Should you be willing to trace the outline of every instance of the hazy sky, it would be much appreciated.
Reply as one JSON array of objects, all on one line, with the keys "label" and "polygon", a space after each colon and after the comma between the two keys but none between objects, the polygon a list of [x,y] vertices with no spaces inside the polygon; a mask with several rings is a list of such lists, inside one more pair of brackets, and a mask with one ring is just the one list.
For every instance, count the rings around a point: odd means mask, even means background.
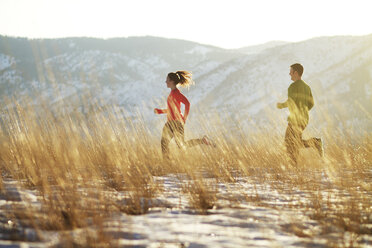
[{"label": "hazy sky", "polygon": [[102,1],[88,0],[0,0],[0,34],[5,35],[35,38],[52,38],[73,36],[78,37],[83,36],[109,38],[114,37],[141,36],[147,35],[182,39],[229,48],[233,48],[262,43],[273,40],[298,41],[318,36],[343,35],[363,35],[372,33],[372,18],[371,9],[372,1],[366,0],[262,0],[189,0],[185,1],[171,0],[106,0]]}]

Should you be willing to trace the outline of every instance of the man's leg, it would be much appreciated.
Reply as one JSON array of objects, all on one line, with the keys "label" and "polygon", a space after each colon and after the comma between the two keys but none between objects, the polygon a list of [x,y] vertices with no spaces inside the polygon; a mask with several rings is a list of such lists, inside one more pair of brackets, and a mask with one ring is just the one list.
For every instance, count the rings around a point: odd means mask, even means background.
[{"label": "man's leg", "polygon": [[324,152],[323,143],[321,138],[310,138],[312,139],[304,140],[303,139],[303,143],[306,148],[313,148],[317,150],[321,158],[322,157],[324,156]]},{"label": "man's leg", "polygon": [[299,148],[301,147],[302,143],[302,129],[289,123],[288,124],[285,135],[285,143],[288,155],[290,159],[291,164],[293,165],[297,165],[297,159],[299,152]]}]

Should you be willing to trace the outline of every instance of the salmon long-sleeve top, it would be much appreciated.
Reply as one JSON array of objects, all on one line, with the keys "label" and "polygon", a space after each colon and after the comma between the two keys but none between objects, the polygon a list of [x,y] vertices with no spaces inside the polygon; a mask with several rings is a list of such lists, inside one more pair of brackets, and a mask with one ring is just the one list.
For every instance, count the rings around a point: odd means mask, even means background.
[{"label": "salmon long-sleeve top", "polygon": [[180,121],[184,123],[185,121],[184,117],[181,112],[181,104],[182,102],[185,106],[185,116],[187,116],[189,112],[190,108],[190,104],[187,98],[176,88],[177,89],[171,90],[171,91],[167,99],[167,110],[157,109],[157,114],[162,114],[166,113],[168,121],[172,121],[175,120]]}]

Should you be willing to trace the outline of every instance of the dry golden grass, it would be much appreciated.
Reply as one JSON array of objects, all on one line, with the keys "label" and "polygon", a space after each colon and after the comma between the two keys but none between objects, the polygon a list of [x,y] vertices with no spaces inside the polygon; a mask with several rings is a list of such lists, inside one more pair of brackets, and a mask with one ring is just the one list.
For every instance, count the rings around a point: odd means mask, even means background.
[{"label": "dry golden grass", "polygon": [[[300,204],[288,203],[285,208],[297,208],[313,219],[318,221],[323,228],[321,235],[331,232],[333,227],[356,235],[372,235],[370,226],[372,222],[371,195],[367,193],[372,189],[371,183],[372,139],[371,135],[364,135],[355,146],[347,138],[353,134],[327,133],[326,157],[322,163],[314,151],[304,155],[299,166],[290,166],[286,157],[281,134],[273,134],[266,130],[248,137],[240,129],[239,138],[231,137],[227,140],[228,129],[219,118],[200,121],[203,128],[212,135],[217,144],[217,148],[206,147],[194,148],[184,151],[173,150],[172,163],[163,163],[161,158],[160,141],[152,135],[143,121],[133,121],[124,117],[120,109],[113,107],[96,107],[88,114],[84,115],[69,105],[53,106],[47,102],[38,107],[28,104],[11,101],[2,107],[4,124],[1,133],[1,143],[0,152],[2,177],[0,181],[0,190],[3,190],[3,177],[16,179],[22,187],[36,189],[42,198],[41,208],[15,209],[9,213],[24,226],[29,226],[39,230],[69,230],[93,225],[102,226],[103,220],[120,212],[132,215],[147,213],[154,198],[164,190],[153,177],[171,174],[183,175],[183,190],[189,197],[189,205],[198,212],[205,213],[216,206],[219,197],[217,183],[231,184],[242,178],[252,178],[258,183],[269,184],[272,188],[289,196],[296,190],[310,191],[311,199]],[[84,245],[101,246],[111,239],[101,231],[91,236],[87,235]],[[106,191],[126,193],[126,202],[116,202],[107,195]],[[258,192],[254,195],[247,195],[241,199],[254,204],[265,204]],[[289,230],[298,236],[309,237],[315,235],[302,230],[294,224]],[[334,186],[348,197],[328,192],[328,199],[323,193]],[[356,241],[351,241],[344,246],[354,246]],[[73,246],[75,242],[67,238],[66,242]],[[331,242],[329,246],[338,246]],[[236,204],[236,199],[229,199]],[[216,126],[209,125],[212,121]],[[294,195],[293,200],[299,200]]]}]

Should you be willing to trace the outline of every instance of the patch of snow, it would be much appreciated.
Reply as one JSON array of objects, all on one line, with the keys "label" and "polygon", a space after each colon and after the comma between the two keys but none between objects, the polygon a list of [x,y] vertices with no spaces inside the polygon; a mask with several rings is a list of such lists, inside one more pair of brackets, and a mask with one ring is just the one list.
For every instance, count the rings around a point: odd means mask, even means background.
[{"label": "patch of snow", "polygon": [[194,81],[197,81],[197,77],[199,77],[208,73],[217,68],[222,63],[215,61],[208,61],[204,63],[199,65],[199,66],[192,71],[193,73],[194,79],[196,76],[196,80]]},{"label": "patch of snow", "polygon": [[8,68],[15,63],[15,59],[14,58],[7,55],[3,54],[0,53],[0,71],[1,71]]},{"label": "patch of snow", "polygon": [[199,54],[203,56],[207,56],[205,55],[211,51],[213,50],[211,48],[199,45],[187,51],[184,52],[187,54]]},{"label": "patch of snow", "polygon": [[147,56],[143,61],[151,66],[155,67],[159,69],[169,68],[170,67],[169,63],[168,63],[163,59],[161,57],[157,56],[153,55],[155,56]]},{"label": "patch of snow", "polygon": [[0,75],[0,84],[8,84],[10,85],[18,83],[23,81],[23,78],[20,76],[18,74],[16,70],[7,70],[1,74]]},{"label": "patch of snow", "polygon": [[68,45],[70,49],[71,48],[75,48],[76,44],[72,41],[70,41]]},{"label": "patch of snow", "polygon": [[365,86],[365,91],[368,96],[371,96],[372,94],[372,82],[368,82],[370,83],[366,83]]}]

